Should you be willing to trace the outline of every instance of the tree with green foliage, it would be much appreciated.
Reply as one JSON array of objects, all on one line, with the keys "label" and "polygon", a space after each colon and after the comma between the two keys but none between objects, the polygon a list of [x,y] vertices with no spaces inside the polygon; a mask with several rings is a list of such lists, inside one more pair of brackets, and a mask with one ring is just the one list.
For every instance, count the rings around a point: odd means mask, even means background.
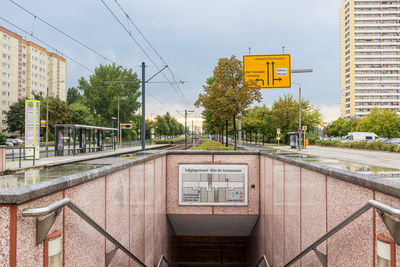
[{"label": "tree with green foliage", "polygon": [[8,111],[6,115],[8,127],[8,131],[13,132],[19,132],[24,135],[25,127],[25,98],[19,100],[11,105],[10,106]]},{"label": "tree with green foliage", "polygon": [[183,134],[184,132],[184,126],[181,124],[167,112],[165,115],[158,115],[155,120],[154,122],[155,132],[158,136],[166,136],[171,138],[172,137]]},{"label": "tree with green foliage", "polygon": [[82,77],[79,81],[79,85],[78,89],[83,92],[83,101],[95,118],[99,125],[111,126],[111,117],[117,117],[118,111],[118,98],[119,100],[119,106],[120,122],[126,122],[133,119],[135,111],[139,110],[140,104],[138,101],[140,94],[139,90],[140,82],[136,73],[133,73],[132,69],[127,70],[123,70],[114,64],[112,65],[101,65],[95,69],[95,73],[89,77],[89,82]]},{"label": "tree with green foliage", "polygon": [[5,145],[6,143],[7,137],[2,133],[0,133],[0,145]]},{"label": "tree with green foliage", "polygon": [[[68,105],[63,101],[58,98],[53,97],[49,97],[48,99],[49,103],[48,107],[49,119],[48,125],[50,133],[54,134],[55,126],[57,124],[71,124],[72,122],[72,112]],[[41,101],[40,110],[40,114],[41,118],[46,118],[46,99],[45,99]],[[43,127],[43,133],[41,134],[44,134],[44,129]]]},{"label": "tree with green foliage", "polygon": [[73,102],[73,103],[69,105],[69,107],[72,113],[72,122],[73,124],[90,125],[94,126],[96,124],[95,119],[86,106],[81,102]]},{"label": "tree with green foliage", "polygon": [[394,112],[387,110],[380,109],[376,108],[373,108],[370,113],[366,116],[358,123],[357,127],[357,131],[366,132],[373,132],[379,136],[382,137],[392,138],[400,136],[400,117]]},{"label": "tree with green foliage", "polygon": [[[204,94],[200,94],[195,104],[197,107],[202,106],[211,110],[212,110],[212,120],[214,121],[220,118],[224,119],[226,123],[226,128],[228,128],[228,121],[232,121],[233,125],[235,140],[235,146],[236,144],[236,118],[241,113],[252,103],[256,101],[260,102],[261,98],[261,94],[259,88],[249,87],[244,78],[243,63],[234,56],[233,55],[231,58],[220,58],[217,65],[214,70],[213,75],[216,80],[206,82],[212,82],[212,84],[203,85]],[[228,144],[228,131],[226,131],[226,147]]]},{"label": "tree with green foliage", "polygon": [[327,126],[326,131],[327,135],[329,136],[333,136],[337,137],[346,136],[351,130],[351,128],[350,121],[342,118],[339,118]]},{"label": "tree with green foliage", "polygon": [[264,143],[266,139],[269,140],[274,139],[276,130],[272,126],[272,118],[269,109],[264,105],[262,106],[255,106],[247,110],[243,117],[243,124],[242,128],[247,135],[253,133],[257,136],[256,141],[261,134],[263,143]]},{"label": "tree with green foliage", "polygon": [[[292,95],[284,95],[283,97],[279,97],[279,100],[274,102],[271,111],[271,121],[273,128],[281,128],[281,134],[285,139],[286,142],[288,139],[287,132],[298,132],[298,121],[299,111],[298,113],[299,104]],[[322,121],[322,117],[318,109],[312,106],[308,101],[302,100],[301,104],[302,116],[302,125],[308,126],[308,131],[313,131]]]},{"label": "tree with green foliage", "polygon": [[77,102],[81,102],[83,101],[83,97],[79,89],[75,87],[70,87],[67,92],[67,96],[66,101],[68,105],[70,105]]}]

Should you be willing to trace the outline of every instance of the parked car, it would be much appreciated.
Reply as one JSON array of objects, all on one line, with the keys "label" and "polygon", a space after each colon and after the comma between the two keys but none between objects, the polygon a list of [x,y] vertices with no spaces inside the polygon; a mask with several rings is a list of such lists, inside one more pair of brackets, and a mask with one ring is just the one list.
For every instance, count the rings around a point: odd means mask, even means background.
[{"label": "parked car", "polygon": [[6,145],[9,146],[14,146],[14,143],[12,139],[6,139]]},{"label": "parked car", "polygon": [[25,141],[23,137],[20,137],[16,139],[19,140],[19,144],[22,145],[24,145]]},{"label": "parked car", "polygon": [[24,144],[22,140],[18,139],[13,139],[13,140],[15,146],[19,146]]},{"label": "parked car", "polygon": [[389,144],[400,145],[400,138],[392,138],[387,140],[389,141],[387,143]]}]

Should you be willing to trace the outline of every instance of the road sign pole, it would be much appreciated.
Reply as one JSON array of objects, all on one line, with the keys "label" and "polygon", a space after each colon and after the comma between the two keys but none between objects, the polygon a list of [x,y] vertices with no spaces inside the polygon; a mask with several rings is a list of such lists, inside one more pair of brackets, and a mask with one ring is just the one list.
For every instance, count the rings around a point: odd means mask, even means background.
[{"label": "road sign pole", "polygon": [[301,124],[301,86],[299,86],[299,150],[301,150],[301,129],[302,131]]},{"label": "road sign pole", "polygon": [[142,151],[145,151],[145,81],[146,83],[145,76],[145,64],[146,63],[142,62],[142,119],[141,139]]}]

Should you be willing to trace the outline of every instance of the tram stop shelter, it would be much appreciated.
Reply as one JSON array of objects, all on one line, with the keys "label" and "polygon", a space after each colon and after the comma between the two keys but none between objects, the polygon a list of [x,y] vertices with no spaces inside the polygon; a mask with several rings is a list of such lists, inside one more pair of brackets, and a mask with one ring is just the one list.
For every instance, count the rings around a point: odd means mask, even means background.
[{"label": "tram stop shelter", "polygon": [[55,156],[63,156],[64,152],[69,154],[75,155],[81,153],[86,153],[106,150],[109,149],[115,149],[116,141],[115,141],[117,134],[118,129],[114,128],[101,127],[95,126],[72,124],[55,124]]}]

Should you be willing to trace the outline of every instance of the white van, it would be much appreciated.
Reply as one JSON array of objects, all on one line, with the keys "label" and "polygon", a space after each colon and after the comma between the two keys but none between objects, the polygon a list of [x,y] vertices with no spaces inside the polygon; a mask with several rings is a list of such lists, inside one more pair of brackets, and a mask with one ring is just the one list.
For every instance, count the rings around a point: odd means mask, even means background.
[{"label": "white van", "polygon": [[374,141],[380,138],[374,133],[372,132],[349,132],[347,138],[350,141]]}]

